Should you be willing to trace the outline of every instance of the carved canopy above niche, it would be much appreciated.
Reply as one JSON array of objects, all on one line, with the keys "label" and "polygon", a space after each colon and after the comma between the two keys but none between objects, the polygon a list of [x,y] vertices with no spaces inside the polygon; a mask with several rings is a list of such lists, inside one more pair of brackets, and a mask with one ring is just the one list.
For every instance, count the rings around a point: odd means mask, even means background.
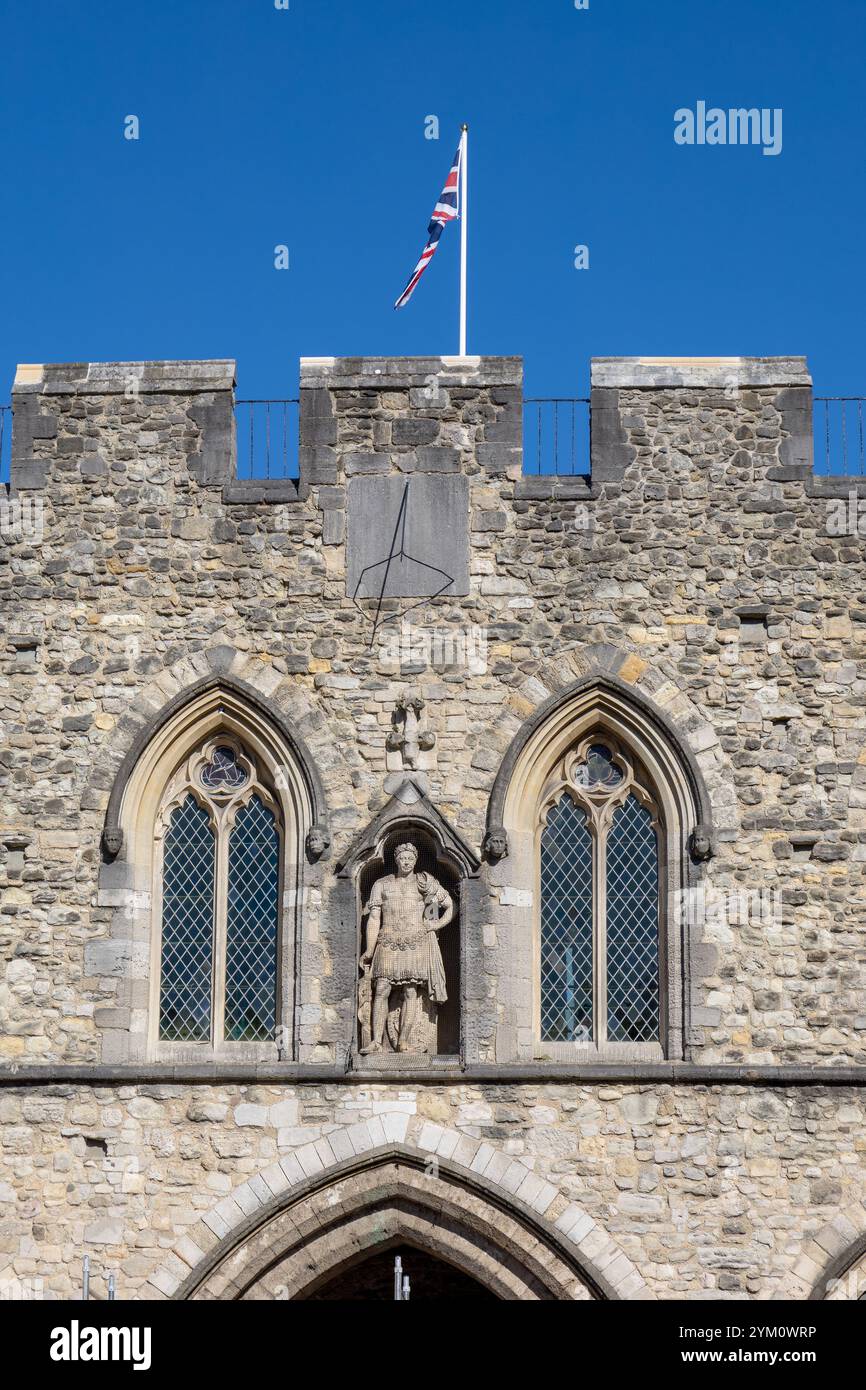
[{"label": "carved canopy above niche", "polygon": [[414,824],[428,831],[436,842],[442,855],[451,858],[462,877],[474,877],[480,869],[480,859],[465,840],[408,777],[404,785],[410,800],[398,790],[372,820],[336,867],[336,873],[339,878],[350,877],[372,857],[381,856],[384,843],[397,828]]}]

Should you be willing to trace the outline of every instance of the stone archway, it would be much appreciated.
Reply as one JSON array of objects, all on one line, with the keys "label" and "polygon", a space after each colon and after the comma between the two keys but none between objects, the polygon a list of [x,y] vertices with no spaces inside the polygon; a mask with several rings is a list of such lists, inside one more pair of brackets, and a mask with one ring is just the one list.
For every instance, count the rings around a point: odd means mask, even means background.
[{"label": "stone archway", "polygon": [[858,1301],[866,1298],[866,1202],[858,1200],[839,1212],[807,1241],[788,1281],[795,1289],[794,1296],[806,1297],[811,1301]]},{"label": "stone archway", "polygon": [[386,1249],[406,1245],[450,1266],[498,1298],[537,1300],[641,1299],[654,1297],[630,1258],[581,1206],[571,1201],[521,1159],[508,1156],[491,1145],[414,1116],[392,1112],[317,1137],[238,1186],[189,1229],[148,1280],[158,1296],[185,1299],[309,1298],[319,1283]]},{"label": "stone archway", "polygon": [[400,1154],[383,1157],[344,1178],[329,1182],[254,1235],[230,1261],[207,1278],[193,1296],[262,1300],[307,1298],[338,1275],[365,1263],[370,1257],[406,1244],[471,1280],[499,1299],[539,1301],[592,1298],[601,1292],[591,1287],[589,1276],[551,1242],[543,1241],[517,1215],[509,1215],[487,1194],[470,1188],[451,1174]]},{"label": "stone archway", "polygon": [[390,1151],[368,1158],[364,1163],[327,1176],[304,1197],[276,1211],[197,1277],[195,1272],[179,1295],[195,1299],[246,1300],[291,1300],[307,1298],[328,1281],[384,1250],[409,1245],[474,1281],[499,1299],[538,1301],[588,1299],[611,1295],[603,1280],[586,1270],[552,1237],[545,1238],[521,1212],[507,1211],[494,1195],[454,1174],[449,1165],[427,1163],[421,1155]]},{"label": "stone archway", "polygon": [[449,1264],[498,1297],[534,1300],[579,1300],[655,1297],[631,1259],[585,1210],[522,1161],[493,1146],[414,1115],[393,1111],[318,1136],[318,1130],[281,1160],[239,1184],[186,1232],[149,1278],[150,1298],[308,1298],[316,1282],[392,1245],[407,1244]]}]

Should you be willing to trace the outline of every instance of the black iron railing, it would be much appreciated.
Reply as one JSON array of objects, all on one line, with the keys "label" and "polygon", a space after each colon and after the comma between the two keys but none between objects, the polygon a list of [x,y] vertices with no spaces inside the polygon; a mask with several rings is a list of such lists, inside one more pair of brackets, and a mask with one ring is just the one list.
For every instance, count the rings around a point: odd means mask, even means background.
[{"label": "black iron railing", "polygon": [[858,396],[814,397],[814,471],[819,474],[843,476],[862,476],[866,471],[866,460],[864,456],[864,408],[866,397]]},{"label": "black iron railing", "polygon": [[524,402],[524,473],[531,475],[588,475],[590,471],[590,403],[588,398],[527,398]]},{"label": "black iron railing", "polygon": [[[590,469],[589,444],[589,400],[585,398],[528,398],[524,403],[524,472],[528,474],[588,475]],[[236,401],[237,475],[241,479],[264,478],[296,478],[298,474],[298,400],[251,399]]]},{"label": "black iron railing", "polygon": [[237,464],[238,479],[267,478],[298,478],[298,415],[299,403],[297,399],[253,399],[235,401]]}]

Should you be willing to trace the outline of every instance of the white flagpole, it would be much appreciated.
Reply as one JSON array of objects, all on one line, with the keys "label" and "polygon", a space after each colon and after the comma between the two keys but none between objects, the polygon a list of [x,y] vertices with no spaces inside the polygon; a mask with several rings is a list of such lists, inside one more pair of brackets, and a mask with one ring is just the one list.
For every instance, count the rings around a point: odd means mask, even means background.
[{"label": "white flagpole", "polygon": [[468,138],[468,125],[463,123],[461,139],[462,143],[460,205],[461,232],[460,269],[460,342],[459,355],[464,358],[467,354],[467,192]]}]

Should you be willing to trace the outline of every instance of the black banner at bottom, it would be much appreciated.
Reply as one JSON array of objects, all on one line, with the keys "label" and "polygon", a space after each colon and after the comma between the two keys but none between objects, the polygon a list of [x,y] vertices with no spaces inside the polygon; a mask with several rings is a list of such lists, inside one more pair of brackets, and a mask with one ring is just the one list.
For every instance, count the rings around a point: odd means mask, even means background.
[{"label": "black banner at bottom", "polygon": [[[404,1349],[418,1372],[447,1376],[450,1357],[458,1356],[463,1379],[474,1352],[487,1385],[496,1373],[510,1378],[526,1372],[526,1357],[540,1358],[539,1372],[554,1354],[561,1375],[564,1358],[577,1366],[605,1356],[619,1381],[631,1372],[699,1377],[708,1369],[756,1369],[770,1374],[798,1366],[825,1375],[857,1363],[862,1350],[866,1304],[854,1302],[747,1302],[743,1301],[583,1302],[529,1306],[520,1314],[512,1304],[453,1300],[420,1300],[398,1308],[385,1303],[314,1301],[298,1302],[0,1302],[0,1333],[6,1353],[53,1383],[73,1377],[99,1378],[102,1371],[159,1377],[246,1376],[310,1374],[310,1357],[319,1357],[330,1379],[341,1370],[373,1372],[378,1349],[387,1346],[388,1361]],[[436,1301],[448,1303],[447,1311],[432,1306]],[[551,1334],[570,1340],[551,1344]]]}]

